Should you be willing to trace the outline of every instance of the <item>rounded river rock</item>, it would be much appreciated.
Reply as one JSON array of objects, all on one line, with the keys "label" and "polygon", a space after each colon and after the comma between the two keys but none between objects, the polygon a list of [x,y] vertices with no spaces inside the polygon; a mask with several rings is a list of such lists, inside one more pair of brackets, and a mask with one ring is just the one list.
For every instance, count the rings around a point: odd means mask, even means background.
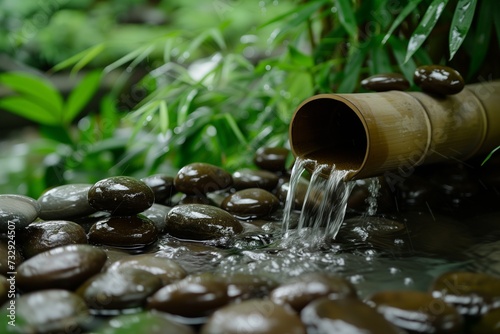
[{"label": "rounded river rock", "polygon": [[219,190],[225,189],[232,185],[232,176],[222,168],[206,163],[191,163],[180,169],[174,180],[174,184],[176,189],[181,192],[190,195],[200,195]]},{"label": "rounded river rock", "polygon": [[40,218],[46,220],[61,220],[89,215],[96,211],[88,202],[88,195],[89,189],[93,186],[90,184],[69,184],[56,187],[49,190],[44,193],[39,197],[38,202],[41,208],[40,214]]},{"label": "rounded river rock", "polygon": [[229,213],[219,208],[213,206],[201,204],[187,204],[174,207],[169,213],[166,228],[166,232],[177,238],[191,240],[209,240],[218,239],[224,237],[228,237],[242,232],[243,228],[240,222],[233,216]]}]

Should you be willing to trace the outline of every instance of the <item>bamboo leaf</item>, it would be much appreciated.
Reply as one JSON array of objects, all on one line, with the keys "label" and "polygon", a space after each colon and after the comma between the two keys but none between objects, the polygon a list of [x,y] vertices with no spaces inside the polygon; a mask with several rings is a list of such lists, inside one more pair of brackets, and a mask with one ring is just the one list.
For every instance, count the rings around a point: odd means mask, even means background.
[{"label": "bamboo leaf", "polygon": [[237,124],[234,118],[231,114],[226,113],[225,112],[224,117],[232,131],[240,143],[242,145],[246,146],[247,142],[243,134]]},{"label": "bamboo leaf", "polygon": [[475,74],[482,64],[487,53],[491,35],[491,32],[494,24],[492,12],[496,11],[493,7],[499,7],[497,6],[492,6],[492,1],[483,1],[479,9],[476,31],[473,38],[474,48],[471,54],[471,60],[468,75],[469,79]]},{"label": "bamboo leaf", "polygon": [[354,13],[352,1],[348,0],[335,0],[335,4],[337,8],[338,12],[338,17],[341,24],[346,30],[349,35],[354,39],[357,39],[358,30],[357,25],[356,19]]},{"label": "bamboo leaf", "polygon": [[88,102],[94,95],[98,88],[101,78],[101,71],[94,71],[86,75],[80,82],[72,91],[68,98],[64,107],[64,113],[62,116],[62,120],[65,124],[69,123],[78,115]]},{"label": "bamboo leaf", "polygon": [[161,100],[159,107],[159,115],[160,129],[163,134],[166,134],[169,128],[168,108],[165,100]]},{"label": "bamboo leaf", "polygon": [[299,66],[303,68],[309,68],[313,66],[313,62],[312,57],[305,54],[300,51],[296,48],[290,44],[289,48],[289,52],[291,60],[291,62],[295,67]]},{"label": "bamboo leaf", "polygon": [[338,93],[349,93],[353,92],[357,85],[359,81],[359,76],[367,51],[367,47],[362,45],[362,46],[358,48],[351,54],[345,67],[343,73],[342,81],[339,86],[337,90]]},{"label": "bamboo leaf", "polygon": [[477,1],[475,0],[459,0],[456,8],[454,14],[449,34],[449,38],[450,60],[451,60],[463,42],[468,32],[473,19]]},{"label": "bamboo leaf", "polygon": [[413,76],[415,72],[416,66],[415,61],[411,58],[407,61],[405,61],[406,47],[404,42],[394,37],[390,37],[388,42],[392,49],[393,54],[400,69],[406,78],[413,86]]},{"label": "bamboo leaf", "polygon": [[8,96],[0,99],[0,108],[20,116],[37,123],[49,125],[56,125],[60,124],[60,120],[55,114],[48,110],[42,107],[37,103],[33,101],[29,100],[24,97],[20,96]]},{"label": "bamboo leaf", "polygon": [[383,73],[388,73],[392,72],[391,59],[390,59],[386,48],[380,46],[379,39],[375,37],[371,44],[370,51],[370,74],[373,75]]},{"label": "bamboo leaf", "polygon": [[50,71],[59,71],[74,65],[73,71],[78,71],[74,69],[76,68],[80,69],[85,65],[99,55],[105,48],[105,43],[100,43],[81,52],[55,65]]},{"label": "bamboo leaf", "polygon": [[430,33],[443,12],[449,0],[433,0],[433,1],[428,8],[422,19],[410,38],[407,49],[407,53],[404,61],[408,61],[418,49],[419,49]]},{"label": "bamboo leaf", "polygon": [[422,0],[410,0],[407,5],[403,9],[396,18],[388,31],[384,37],[381,44],[385,44],[394,31],[406,18],[409,14],[413,12],[418,5]]},{"label": "bamboo leaf", "polygon": [[481,166],[485,164],[492,156],[496,151],[500,150],[500,146],[497,147],[491,151],[488,155],[483,161],[481,164]]},{"label": "bamboo leaf", "polygon": [[49,112],[60,116],[62,109],[63,101],[61,96],[54,86],[46,80],[37,76],[19,72],[9,72],[0,75],[0,83],[11,89],[15,92],[25,96],[26,99],[38,104]]}]

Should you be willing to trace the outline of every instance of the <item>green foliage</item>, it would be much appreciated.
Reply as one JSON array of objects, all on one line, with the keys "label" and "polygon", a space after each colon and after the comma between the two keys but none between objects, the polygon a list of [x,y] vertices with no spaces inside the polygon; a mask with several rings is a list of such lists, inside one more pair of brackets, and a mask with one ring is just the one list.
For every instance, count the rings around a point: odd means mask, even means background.
[{"label": "green foliage", "polygon": [[[54,145],[39,145],[38,150],[51,157],[52,176],[45,172],[46,184],[91,180],[107,173],[144,175],[171,168],[175,169],[194,161],[204,161],[223,166],[230,170],[250,165],[255,149],[265,145],[287,145],[288,125],[294,110],[302,101],[313,94],[334,92],[345,93],[364,91],[359,84],[363,77],[386,72],[402,72],[411,83],[416,66],[434,63],[446,64],[452,58],[470,59],[467,76],[469,80],[479,71],[490,48],[491,33],[494,29],[500,41],[500,12],[491,0],[408,0],[395,2],[390,0],[234,1],[201,2],[193,0],[162,1],[152,9],[145,0],[113,1],[106,2],[86,0],[52,6],[47,24],[38,28],[34,44],[18,38],[20,30],[9,32],[10,40],[17,40],[19,50],[40,50],[53,72],[70,70],[73,76],[85,69],[98,69],[84,79],[65,100],[48,82],[30,76],[8,73],[0,76],[0,82],[17,93],[0,101],[0,107],[39,123],[44,138],[63,144],[56,149]],[[101,103],[101,112],[87,116],[74,127],[72,122],[93,93],[99,79],[118,70],[122,73],[110,93]],[[160,15],[163,23],[130,24],[125,18],[139,8],[151,10]],[[148,73],[130,90],[124,90],[126,79],[136,71]],[[36,6],[17,15],[32,16]],[[20,6],[19,2],[10,2],[10,7]]]}]

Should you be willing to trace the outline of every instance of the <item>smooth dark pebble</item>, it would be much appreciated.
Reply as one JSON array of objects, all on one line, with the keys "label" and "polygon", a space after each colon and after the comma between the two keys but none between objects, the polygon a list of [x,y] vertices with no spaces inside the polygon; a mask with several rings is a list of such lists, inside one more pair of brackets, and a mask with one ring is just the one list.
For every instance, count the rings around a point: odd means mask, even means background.
[{"label": "smooth dark pebble", "polygon": [[153,309],[182,317],[193,318],[202,318],[207,316],[217,309],[229,303],[230,299],[227,292],[227,286],[225,283],[211,279],[203,279],[203,277],[189,276],[182,280],[165,286],[148,299],[148,309]]},{"label": "smooth dark pebble", "polygon": [[423,333],[461,333],[463,330],[463,318],[454,307],[446,303],[441,299],[435,298],[429,293],[418,291],[382,291],[374,294],[365,301],[368,305],[372,306],[390,322],[396,326],[410,332]]},{"label": "smooth dark pebble", "polygon": [[266,298],[269,294],[277,285],[276,281],[273,280],[262,275],[257,275],[238,273],[233,273],[235,274],[220,276],[220,278],[226,283],[227,287],[228,295],[232,300],[239,301],[258,298]]},{"label": "smooth dark pebble", "polygon": [[106,253],[101,249],[88,245],[73,245],[61,246],[39,254],[21,263],[17,268],[16,284],[22,291],[29,291],[54,288],[73,290],[91,276],[99,272],[103,266],[106,260]]},{"label": "smooth dark pebble", "polygon": [[225,189],[231,186],[233,181],[231,174],[219,167],[208,163],[191,163],[180,169],[174,179],[175,188],[182,193],[192,195],[203,195],[212,192]]},{"label": "smooth dark pebble", "polygon": [[261,188],[265,190],[272,191],[277,185],[279,180],[279,176],[274,173],[269,171],[263,170],[242,169],[237,171],[232,174],[233,182],[233,186],[236,190],[240,190],[250,188]]},{"label": "smooth dark pebble", "polygon": [[478,317],[488,312],[493,309],[500,307],[500,278],[482,273],[462,272],[449,272],[437,277],[430,288],[433,297],[439,298],[452,305],[463,315],[474,316]]},{"label": "smooth dark pebble", "polygon": [[212,203],[208,197],[204,195],[189,195],[185,194],[187,195],[182,196],[177,204],[177,205],[192,204],[199,204],[212,205]]},{"label": "smooth dark pebble", "polygon": [[93,184],[69,184],[53,188],[43,193],[38,199],[41,209],[39,217],[44,220],[62,220],[89,215],[96,211],[93,207],[90,206],[88,199],[88,192],[92,185]]},{"label": "smooth dark pebble", "polygon": [[[300,210],[304,207],[305,198],[309,184],[308,181],[301,178],[297,184],[294,192],[293,201],[293,208],[296,210]],[[278,188],[277,195],[282,202],[286,201],[290,186],[289,182],[285,182]]]},{"label": "smooth dark pebble", "polygon": [[262,169],[267,170],[273,172],[281,172],[286,170],[286,161],[290,153],[288,149],[280,147],[262,147],[257,150],[254,157],[254,161],[255,165]]},{"label": "smooth dark pebble", "polygon": [[484,314],[479,321],[472,326],[470,333],[473,334],[500,334],[500,307],[495,309],[491,310]]},{"label": "smooth dark pebble", "polygon": [[140,215],[134,216],[112,216],[103,219],[95,223],[91,228],[88,234],[89,242],[93,244],[104,245],[126,249],[139,249],[147,247],[155,243],[158,237],[158,232],[154,223],[150,220]]},{"label": "smooth dark pebble", "polygon": [[21,235],[21,239],[22,251],[25,257],[29,258],[48,250],[61,246],[73,244],[87,244],[87,236],[83,228],[74,222],[62,220],[58,220],[56,221],[47,221],[35,222],[28,225]]},{"label": "smooth dark pebble", "polygon": [[146,298],[158,290],[162,285],[161,279],[150,272],[139,269],[130,268],[121,268],[114,270],[109,270],[98,274],[90,278],[78,288],[77,292],[85,301],[94,314],[106,314],[106,311],[130,309],[141,307],[145,304]]},{"label": "smooth dark pebble", "polygon": [[166,285],[182,279],[187,276],[187,272],[176,262],[174,260],[162,257],[156,256],[153,254],[141,254],[124,257],[118,260],[111,265],[107,270],[116,270],[122,268],[135,268],[150,272],[161,279],[163,285]]},{"label": "smooth dark pebble", "polygon": [[409,89],[410,85],[409,81],[400,73],[387,73],[385,74],[379,74],[371,76],[361,81],[362,87],[368,90],[379,92],[394,90],[403,91]]},{"label": "smooth dark pebble", "polygon": [[4,195],[0,195],[0,233],[6,233],[10,230],[19,230],[27,226],[37,218],[40,212],[40,204],[32,198],[21,195],[6,194]]},{"label": "smooth dark pebble", "polygon": [[451,95],[456,94],[463,90],[464,86],[464,80],[459,72],[452,68],[446,66],[434,65],[428,65],[424,66],[421,66],[416,69],[413,80],[423,91],[430,93],[442,95]]},{"label": "smooth dark pebble", "polygon": [[155,203],[163,204],[173,196],[177,191],[174,185],[174,177],[162,174],[156,174],[139,179],[153,190],[155,198]]},{"label": "smooth dark pebble", "polygon": [[317,273],[307,273],[294,278],[289,281],[282,284],[272,291],[270,295],[270,299],[277,304],[284,305],[288,305],[299,313],[307,304],[316,299],[322,297],[327,297],[331,299],[353,298],[357,298],[357,293],[353,285],[343,277]]},{"label": "smooth dark pebble", "polygon": [[278,209],[280,202],[278,198],[268,191],[258,188],[248,188],[235,192],[224,199],[221,204],[221,208],[227,211],[240,219],[251,219],[268,216]]},{"label": "smooth dark pebble", "polygon": [[140,214],[144,216],[150,220],[154,223],[159,233],[161,233],[164,231],[166,224],[168,212],[171,210],[171,207],[155,203],[148,209]]},{"label": "smooth dark pebble", "polygon": [[201,334],[238,334],[242,333],[263,334],[285,333],[290,334],[306,334],[306,330],[304,326],[301,322],[299,316],[290,310],[269,300],[259,299],[254,299],[232,304],[219,309],[211,316],[201,330]]},{"label": "smooth dark pebble", "polygon": [[169,319],[165,316],[161,314],[152,312],[139,312],[141,313],[119,315],[112,318],[103,326],[97,331],[97,334],[129,334],[134,333],[141,334],[139,333],[150,334],[195,334],[194,330],[190,327],[186,325],[180,324]]},{"label": "smooth dark pebble", "polygon": [[89,313],[84,301],[79,296],[72,292],[60,289],[50,289],[23,294],[15,300],[15,327],[6,324],[8,317],[2,316],[2,327],[6,330],[1,333],[65,333],[69,330],[72,332],[83,332],[82,326],[88,322],[89,318]]},{"label": "smooth dark pebble", "polygon": [[143,182],[132,177],[124,176],[116,176],[104,179],[97,182],[89,189],[88,196],[89,203],[94,209],[111,212],[114,215],[133,215],[144,211],[150,207],[154,202],[154,194],[152,189]]},{"label": "smooth dark pebble", "polygon": [[86,231],[84,232],[88,233],[91,227],[97,222],[103,219],[110,217],[112,215],[108,212],[104,211],[98,211],[94,213],[87,216],[75,218],[71,220],[81,226]]},{"label": "smooth dark pebble", "polygon": [[401,330],[393,325],[385,319],[383,315],[379,313],[373,308],[357,299],[351,298],[332,300],[324,297],[315,300],[308,304],[301,312],[301,320],[307,327],[308,333],[323,334],[339,333],[360,334],[370,333],[371,334],[390,334],[395,333],[402,334]]},{"label": "smooth dark pebble", "polygon": [[226,237],[230,237],[242,232],[243,228],[239,221],[229,213],[219,208],[213,206],[200,204],[187,204],[174,207],[169,213],[166,228],[166,232],[175,237],[188,240],[211,240]]}]

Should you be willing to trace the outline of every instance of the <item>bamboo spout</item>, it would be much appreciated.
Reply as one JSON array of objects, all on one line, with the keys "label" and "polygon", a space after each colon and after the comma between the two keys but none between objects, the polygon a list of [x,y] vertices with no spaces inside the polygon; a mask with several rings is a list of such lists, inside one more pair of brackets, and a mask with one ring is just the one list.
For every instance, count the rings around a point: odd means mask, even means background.
[{"label": "bamboo spout", "polygon": [[467,85],[461,93],[444,97],[418,92],[393,91],[377,93],[343,94],[322,94],[314,96],[301,103],[294,113],[289,130],[291,149],[295,156],[313,160],[343,170],[351,170],[346,179],[360,179],[383,174],[384,172],[426,164],[446,161],[465,160],[480,154],[486,154],[500,144],[500,81]]}]

